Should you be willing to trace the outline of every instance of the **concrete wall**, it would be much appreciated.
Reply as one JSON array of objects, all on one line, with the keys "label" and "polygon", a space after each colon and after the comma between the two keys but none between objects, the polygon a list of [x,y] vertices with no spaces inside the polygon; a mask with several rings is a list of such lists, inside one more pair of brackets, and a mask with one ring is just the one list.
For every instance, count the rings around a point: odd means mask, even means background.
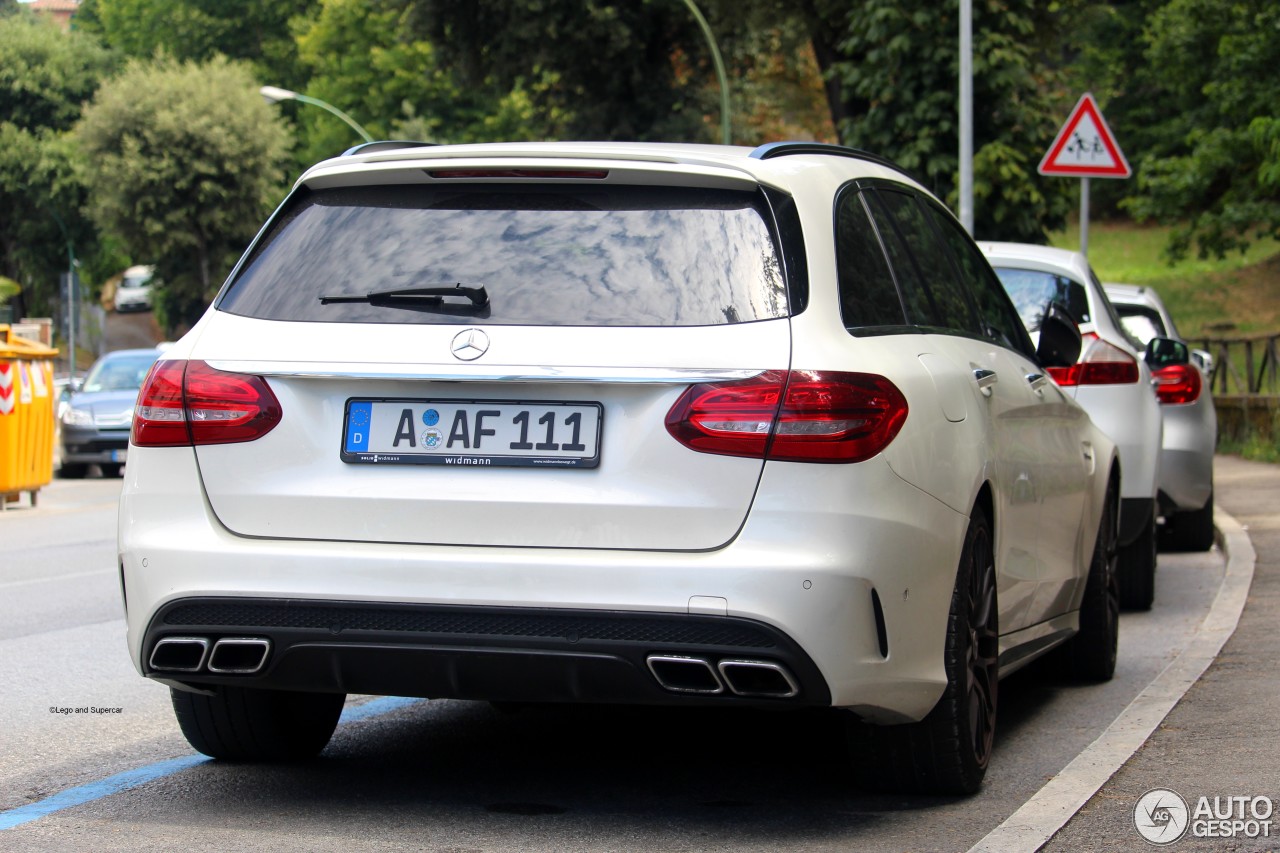
[{"label": "concrete wall", "polygon": [[1214,399],[1217,415],[1219,439],[1244,440],[1251,430],[1260,435],[1270,435],[1274,439],[1280,438],[1280,397],[1256,395],[1215,395]]}]

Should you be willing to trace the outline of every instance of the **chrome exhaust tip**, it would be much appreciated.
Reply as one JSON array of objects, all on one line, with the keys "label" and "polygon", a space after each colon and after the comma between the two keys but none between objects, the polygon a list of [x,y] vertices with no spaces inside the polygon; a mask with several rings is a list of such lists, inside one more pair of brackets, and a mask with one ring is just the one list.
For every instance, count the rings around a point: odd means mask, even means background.
[{"label": "chrome exhaust tip", "polygon": [[166,637],[159,640],[155,645],[149,660],[149,665],[153,670],[171,672],[198,672],[204,666],[210,643],[207,638],[197,637]]},{"label": "chrome exhaust tip", "polygon": [[717,695],[725,692],[725,687],[715,669],[707,659],[672,655],[648,655],[646,662],[653,676],[664,689],[674,692],[707,695]]},{"label": "chrome exhaust tip", "polygon": [[780,664],[768,661],[754,660],[727,659],[719,661],[718,670],[724,681],[735,695],[746,697],[791,698],[799,694],[799,686],[787,669]]},{"label": "chrome exhaust tip", "polygon": [[215,643],[209,657],[208,672],[222,674],[254,674],[261,670],[265,664],[270,650],[270,641],[264,638],[222,638]]}]

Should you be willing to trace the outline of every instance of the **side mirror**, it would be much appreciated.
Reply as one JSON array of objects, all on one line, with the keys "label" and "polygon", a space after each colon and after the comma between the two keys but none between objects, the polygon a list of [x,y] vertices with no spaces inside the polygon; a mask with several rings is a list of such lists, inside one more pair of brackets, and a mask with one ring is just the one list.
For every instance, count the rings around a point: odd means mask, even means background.
[{"label": "side mirror", "polygon": [[1191,351],[1191,361],[1195,364],[1206,374],[1211,374],[1213,370],[1213,357],[1208,351],[1197,349]]},{"label": "side mirror", "polygon": [[1039,364],[1043,367],[1068,367],[1077,361],[1083,344],[1078,326],[1066,309],[1056,302],[1052,302],[1047,307],[1041,320],[1039,331],[1039,340],[1036,353]]},{"label": "side mirror", "polygon": [[1174,365],[1185,365],[1190,363],[1191,355],[1189,347],[1183,342],[1168,338],[1153,338],[1148,342],[1145,354],[1145,360],[1153,370]]}]

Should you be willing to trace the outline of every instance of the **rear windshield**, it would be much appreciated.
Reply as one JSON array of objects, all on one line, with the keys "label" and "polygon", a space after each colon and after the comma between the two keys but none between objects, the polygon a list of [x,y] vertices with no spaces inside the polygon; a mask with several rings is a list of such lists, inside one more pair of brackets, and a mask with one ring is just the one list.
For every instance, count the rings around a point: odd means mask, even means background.
[{"label": "rear windshield", "polygon": [[1124,330],[1144,347],[1152,338],[1170,336],[1164,326],[1161,316],[1155,309],[1140,305],[1116,303],[1112,303],[1120,317]]},{"label": "rear windshield", "polygon": [[1069,278],[1049,272],[1002,267],[996,266],[995,271],[1029,332],[1038,332],[1047,306],[1052,302],[1057,302],[1068,312],[1077,324],[1092,322],[1087,295],[1083,285]]},{"label": "rear windshield", "polygon": [[[219,300],[219,310],[257,318],[290,321],[453,324],[480,321],[490,324],[624,326],[697,326],[739,323],[787,316],[786,288],[765,201],[760,193],[692,188],[540,186],[448,186],[401,185],[300,191],[278,217]],[[456,286],[485,289],[490,305],[479,309],[466,299],[420,300],[415,304],[321,303],[321,296],[359,296],[380,291]]]}]

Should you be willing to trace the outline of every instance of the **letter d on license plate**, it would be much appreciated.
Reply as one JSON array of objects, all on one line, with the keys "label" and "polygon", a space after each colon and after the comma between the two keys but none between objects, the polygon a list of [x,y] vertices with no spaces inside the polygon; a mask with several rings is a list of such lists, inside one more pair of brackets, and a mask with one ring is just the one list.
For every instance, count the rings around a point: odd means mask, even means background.
[{"label": "letter d on license plate", "polygon": [[345,462],[357,464],[422,464],[472,466],[598,467],[603,406],[595,402],[559,402],[393,399],[353,399],[347,401],[340,458]]}]

